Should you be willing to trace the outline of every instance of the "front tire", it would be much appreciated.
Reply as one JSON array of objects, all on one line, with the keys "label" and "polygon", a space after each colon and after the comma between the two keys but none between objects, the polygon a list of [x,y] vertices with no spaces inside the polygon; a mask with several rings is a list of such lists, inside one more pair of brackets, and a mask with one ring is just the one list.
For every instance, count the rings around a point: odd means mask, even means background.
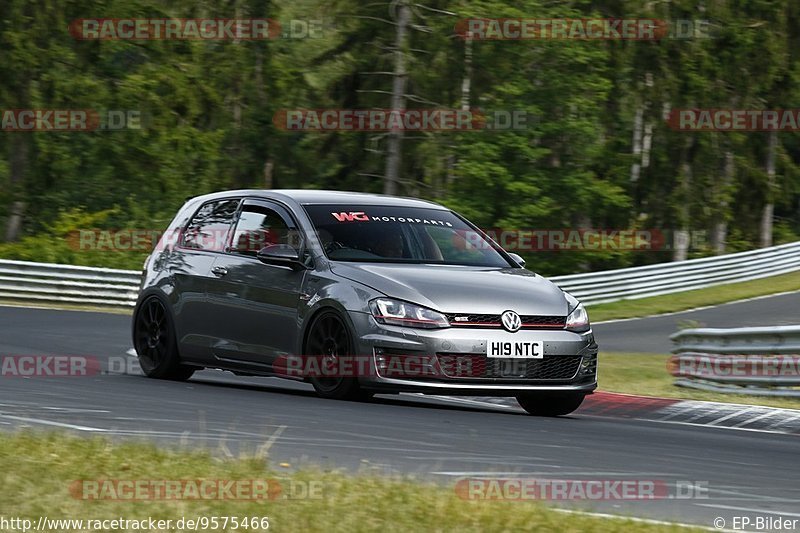
[{"label": "front tire", "polygon": [[516,398],[521,407],[528,413],[535,416],[545,416],[550,417],[567,415],[578,409],[584,399],[585,395],[580,393],[542,393],[538,394],[525,394],[517,395]]},{"label": "front tire", "polygon": [[189,379],[196,369],[190,366],[182,365],[179,357],[176,336],[172,317],[166,306],[158,297],[150,296],[141,303],[134,316],[134,346],[137,353],[140,365],[145,375],[151,378],[183,381]]},{"label": "front tire", "polygon": [[[314,318],[310,327],[305,352],[309,357],[322,357],[322,362],[343,368],[338,364],[340,358],[345,358],[352,355],[354,344],[349,330],[344,322],[335,311],[323,311]],[[357,377],[319,377],[313,376],[308,379],[319,396],[323,398],[342,400],[360,401],[368,399],[373,395],[361,389]]]}]

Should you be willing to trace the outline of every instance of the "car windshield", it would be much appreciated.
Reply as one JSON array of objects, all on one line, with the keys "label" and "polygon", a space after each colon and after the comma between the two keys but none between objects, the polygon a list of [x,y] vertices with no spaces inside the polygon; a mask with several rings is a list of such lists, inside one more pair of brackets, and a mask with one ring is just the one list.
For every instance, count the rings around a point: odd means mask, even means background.
[{"label": "car windshield", "polygon": [[305,205],[328,259],[339,261],[395,263],[423,263],[506,268],[512,266],[495,246],[450,210],[412,207],[358,205]]}]

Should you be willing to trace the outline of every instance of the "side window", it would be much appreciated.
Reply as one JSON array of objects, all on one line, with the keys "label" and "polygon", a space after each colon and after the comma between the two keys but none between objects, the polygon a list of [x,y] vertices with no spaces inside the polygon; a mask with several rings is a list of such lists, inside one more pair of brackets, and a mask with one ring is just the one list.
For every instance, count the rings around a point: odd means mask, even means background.
[{"label": "side window", "polygon": [[224,251],[227,240],[227,236],[239,203],[239,199],[234,200],[223,200],[206,204],[196,213],[189,223],[183,236],[182,246],[186,248],[220,252]]},{"label": "side window", "polygon": [[297,247],[293,237],[296,232],[292,231],[282,216],[274,210],[262,205],[245,205],[241,213],[233,236],[231,252],[247,255],[254,256],[264,247],[276,244],[287,244]]}]

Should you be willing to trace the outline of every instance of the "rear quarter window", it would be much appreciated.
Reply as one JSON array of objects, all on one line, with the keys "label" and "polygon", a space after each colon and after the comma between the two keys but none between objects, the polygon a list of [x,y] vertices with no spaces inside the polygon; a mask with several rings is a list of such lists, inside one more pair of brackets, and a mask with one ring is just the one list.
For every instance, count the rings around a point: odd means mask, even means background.
[{"label": "rear quarter window", "polygon": [[239,203],[238,199],[228,199],[205,203],[191,219],[185,230],[180,243],[184,248],[200,250],[221,252],[225,250],[229,234]]}]

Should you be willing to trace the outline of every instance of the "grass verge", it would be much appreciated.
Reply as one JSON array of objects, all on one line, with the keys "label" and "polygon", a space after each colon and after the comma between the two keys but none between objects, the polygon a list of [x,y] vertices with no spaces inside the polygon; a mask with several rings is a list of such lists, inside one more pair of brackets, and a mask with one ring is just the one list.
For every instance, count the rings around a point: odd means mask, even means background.
[{"label": "grass verge", "polygon": [[590,317],[593,322],[638,317],[686,310],[699,307],[716,305],[754,297],[792,291],[800,290],[800,271],[793,273],[750,281],[654,297],[589,306]]},{"label": "grass verge", "polygon": [[747,404],[796,409],[800,409],[800,398],[786,398],[764,397],[740,394],[727,394],[703,391],[674,386],[674,377],[668,373],[667,364],[670,355],[625,353],[603,353],[599,354],[598,379],[601,391],[684,399]]},{"label": "grass verge", "polygon": [[[111,442],[103,439],[83,439],[58,433],[26,433],[0,433],[0,469],[4,481],[0,490],[3,516],[28,518],[37,523],[38,517],[84,519],[178,519],[182,517],[269,517],[269,531],[535,531],[600,532],[631,531],[635,532],[688,531],[683,528],[559,513],[534,502],[467,501],[459,498],[453,489],[410,479],[391,478],[368,472],[350,475],[334,471],[275,471],[263,461],[252,458],[218,459],[205,452],[160,449],[151,444]],[[88,501],[74,497],[68,488],[76,480],[199,480],[217,480],[276,479],[282,488],[310,486],[312,482],[321,483],[320,497],[315,499],[281,499],[273,501]],[[237,531],[264,531],[257,527]],[[235,531],[218,527],[210,530]],[[158,531],[177,531],[173,528]]]}]

